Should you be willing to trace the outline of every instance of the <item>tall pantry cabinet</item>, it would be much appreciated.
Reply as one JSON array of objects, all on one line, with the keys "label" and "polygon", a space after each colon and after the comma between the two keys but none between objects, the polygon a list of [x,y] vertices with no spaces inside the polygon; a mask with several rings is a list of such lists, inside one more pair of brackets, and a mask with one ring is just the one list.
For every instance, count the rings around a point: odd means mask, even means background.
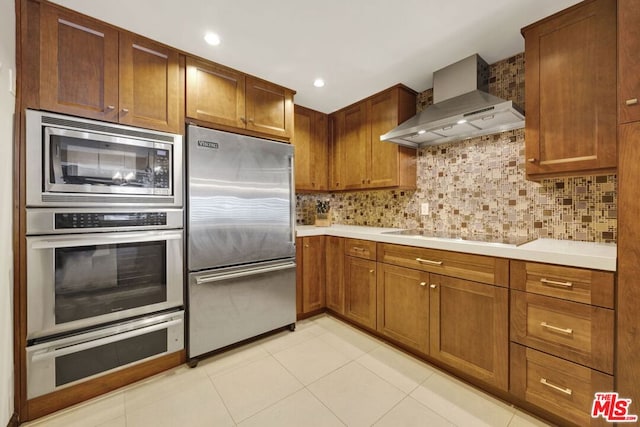
[{"label": "tall pantry cabinet", "polygon": [[640,75],[640,57],[638,53],[640,46],[640,30],[637,25],[640,20],[640,0],[618,0],[618,154],[618,269],[617,308],[616,389],[621,397],[632,399],[633,414],[640,414],[640,345],[640,317],[638,313],[638,305],[640,301],[640,235],[640,203],[637,186],[640,181]]}]

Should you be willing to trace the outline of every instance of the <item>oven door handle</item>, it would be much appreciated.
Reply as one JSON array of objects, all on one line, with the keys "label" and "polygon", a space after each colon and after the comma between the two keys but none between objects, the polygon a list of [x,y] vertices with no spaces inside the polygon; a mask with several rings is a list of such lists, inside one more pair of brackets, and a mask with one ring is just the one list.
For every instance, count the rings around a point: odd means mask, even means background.
[{"label": "oven door handle", "polygon": [[183,319],[176,319],[122,333],[118,333],[114,335],[110,335],[106,337],[69,345],[57,349],[53,346],[34,353],[31,359],[34,362],[58,357],[109,344],[126,339],[142,335],[183,323]]},{"label": "oven door handle", "polygon": [[165,240],[177,240],[182,239],[182,232],[169,233],[165,232],[146,232],[144,233],[135,233],[119,234],[118,236],[98,235],[94,234],[88,235],[82,238],[74,237],[70,237],[54,239],[48,239],[36,240],[31,244],[31,248],[36,249],[52,249],[69,247],[88,246],[145,242]]},{"label": "oven door handle", "polygon": [[200,285],[215,282],[238,278],[256,275],[259,274],[289,269],[296,267],[295,263],[291,262],[291,263],[282,264],[263,268],[253,269],[230,273],[221,273],[198,277],[196,277],[196,285]]}]

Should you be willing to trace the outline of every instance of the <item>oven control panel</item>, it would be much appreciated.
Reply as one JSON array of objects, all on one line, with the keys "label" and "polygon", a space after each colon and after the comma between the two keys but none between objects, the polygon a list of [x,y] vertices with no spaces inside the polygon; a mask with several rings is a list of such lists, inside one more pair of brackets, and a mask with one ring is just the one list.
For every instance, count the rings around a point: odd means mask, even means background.
[{"label": "oven control panel", "polygon": [[167,224],[167,212],[120,212],[98,213],[76,212],[71,212],[67,213],[55,213],[55,230],[73,229],[123,227],[158,226],[163,226]]}]

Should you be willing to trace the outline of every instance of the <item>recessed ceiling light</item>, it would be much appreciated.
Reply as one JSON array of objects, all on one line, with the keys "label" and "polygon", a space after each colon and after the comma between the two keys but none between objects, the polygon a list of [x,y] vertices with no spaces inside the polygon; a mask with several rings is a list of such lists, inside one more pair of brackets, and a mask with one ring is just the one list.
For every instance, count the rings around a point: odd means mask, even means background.
[{"label": "recessed ceiling light", "polygon": [[462,120],[458,120],[457,123],[458,124],[463,124],[467,122],[467,120],[465,119],[460,119]]},{"label": "recessed ceiling light", "polygon": [[313,84],[314,86],[319,88],[324,87],[325,83],[324,79],[318,78],[314,80]]},{"label": "recessed ceiling light", "polygon": [[418,135],[421,135],[427,132],[424,130],[420,130],[419,132],[418,130]]},{"label": "recessed ceiling light", "polygon": [[221,41],[220,37],[217,34],[213,33],[207,33],[204,38],[206,42],[210,45],[215,46],[219,45]]}]

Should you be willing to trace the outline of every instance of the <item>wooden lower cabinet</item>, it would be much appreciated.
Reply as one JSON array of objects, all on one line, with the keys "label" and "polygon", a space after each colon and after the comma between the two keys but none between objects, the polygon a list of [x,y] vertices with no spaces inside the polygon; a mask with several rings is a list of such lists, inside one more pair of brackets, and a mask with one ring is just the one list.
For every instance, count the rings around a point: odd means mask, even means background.
[{"label": "wooden lower cabinet", "polygon": [[507,390],[508,384],[509,346],[508,289],[440,275],[432,274],[430,280],[430,356],[442,362],[498,388]]},{"label": "wooden lower cabinet", "polygon": [[345,239],[340,237],[330,236],[326,236],[325,245],[325,259],[326,307],[340,314],[344,314],[345,310],[344,266]]},{"label": "wooden lower cabinet", "polygon": [[348,256],[345,256],[345,316],[348,318],[361,325],[372,329],[376,329],[376,300],[377,296],[376,287],[376,261]]},{"label": "wooden lower cabinet", "polygon": [[298,314],[304,314],[320,310],[325,307],[325,236],[300,237],[297,241],[297,245],[302,247],[301,252],[301,259],[298,259],[298,266],[297,277],[299,281],[297,288],[301,293],[301,298],[298,294]]},{"label": "wooden lower cabinet", "polygon": [[570,423],[581,426],[597,426],[610,425],[601,418],[591,418],[591,410],[595,392],[613,391],[613,377],[595,370],[538,351],[512,342],[511,347],[510,368],[511,366],[510,390],[513,395],[567,420]]},{"label": "wooden lower cabinet", "polygon": [[378,268],[377,295],[377,331],[394,340],[402,343],[425,354],[429,352],[429,274],[421,271],[379,263]]}]

